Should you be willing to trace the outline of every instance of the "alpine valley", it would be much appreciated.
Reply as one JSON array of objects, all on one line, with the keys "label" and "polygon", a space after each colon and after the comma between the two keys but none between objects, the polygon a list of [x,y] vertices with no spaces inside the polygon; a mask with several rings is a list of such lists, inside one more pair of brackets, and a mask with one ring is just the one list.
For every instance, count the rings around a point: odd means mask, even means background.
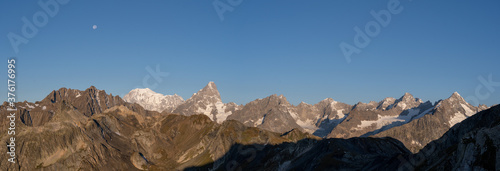
[{"label": "alpine valley", "polygon": [[[234,103],[224,103],[214,81],[209,83],[185,101],[180,95],[163,95],[146,88],[132,90],[122,98],[92,87],[82,90],[63,88],[53,91],[39,102],[16,102],[16,153],[15,163],[9,162],[6,154],[0,155],[0,170],[498,170],[500,166],[500,106],[471,105],[456,92],[444,99],[436,102],[424,101],[408,93],[398,97],[388,97],[378,102],[347,104],[328,98],[314,104],[301,103],[297,105],[290,104],[284,95],[272,95],[241,105]],[[0,117],[1,129],[7,130],[10,122],[8,117]],[[6,145],[10,142],[8,133],[2,130],[0,140]],[[8,116],[8,102],[0,106],[0,114]],[[0,149],[7,152],[7,146],[3,145]]]}]

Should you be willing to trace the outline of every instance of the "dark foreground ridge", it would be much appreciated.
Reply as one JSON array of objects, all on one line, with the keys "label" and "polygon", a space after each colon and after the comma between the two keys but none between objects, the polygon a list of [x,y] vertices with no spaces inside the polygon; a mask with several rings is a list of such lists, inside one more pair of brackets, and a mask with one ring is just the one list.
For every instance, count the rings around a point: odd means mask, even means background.
[{"label": "dark foreground ridge", "polygon": [[336,138],[320,140],[305,139],[301,140],[296,143],[285,143],[277,145],[270,145],[254,144],[250,145],[234,144],[231,148],[223,157],[212,163],[201,166],[188,168],[185,170],[288,170],[339,170],[343,169],[352,170],[378,170],[383,169],[384,163],[395,160],[397,156],[410,154],[411,152],[405,148],[403,144],[395,139],[391,138],[364,138],[336,139]]}]

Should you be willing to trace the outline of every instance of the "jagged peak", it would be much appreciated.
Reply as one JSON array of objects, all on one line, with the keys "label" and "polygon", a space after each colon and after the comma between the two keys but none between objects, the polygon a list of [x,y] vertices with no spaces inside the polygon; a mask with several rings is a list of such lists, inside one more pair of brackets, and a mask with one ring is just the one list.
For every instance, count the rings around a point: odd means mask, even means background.
[{"label": "jagged peak", "polygon": [[286,100],[286,97],[285,96],[281,94],[282,95],[273,94],[269,96],[266,98],[273,99],[282,99]]},{"label": "jagged peak", "polygon": [[465,103],[465,101],[458,92],[454,92],[448,99],[449,100],[455,100],[464,101]]},{"label": "jagged peak", "polygon": [[219,93],[217,87],[214,82],[210,82],[202,89],[201,89],[196,93],[194,94],[198,94],[206,92],[216,92],[217,94]]},{"label": "jagged peak", "polygon": [[281,95],[278,96],[277,94],[273,94],[263,99],[258,99],[255,101],[262,101],[273,102],[277,102],[281,104],[285,104],[289,105],[289,103],[286,98],[285,96]]},{"label": "jagged peak", "polygon": [[331,103],[336,102],[334,99],[330,98],[325,98],[325,99],[319,102],[320,103]]},{"label": "jagged peak", "polygon": [[211,81],[203,88],[206,89],[213,89],[217,90],[217,88],[214,82],[212,81]]},{"label": "jagged peak", "polygon": [[377,109],[381,109],[385,110],[386,109],[390,109],[394,104],[396,101],[396,99],[392,97],[387,97],[385,98],[381,101],[380,101],[378,106]]},{"label": "jagged peak", "polygon": [[195,93],[186,101],[196,101],[202,99],[215,99],[215,101],[221,101],[221,97],[219,92],[214,82],[210,81],[205,87],[201,89],[196,93]]},{"label": "jagged peak", "polygon": [[354,105],[362,105],[367,103],[364,103],[360,101]]},{"label": "jagged peak", "polygon": [[384,101],[395,101],[396,99],[392,97],[387,97],[382,100]]},{"label": "jagged peak", "polygon": [[396,99],[392,97],[387,97],[385,98],[381,101],[378,103],[382,104],[386,104],[391,103],[389,104],[395,103]]},{"label": "jagged peak", "polygon": [[450,97],[442,101],[447,101],[451,103],[457,103],[468,104],[462,96],[461,98],[461,96],[458,92],[454,92]]},{"label": "jagged peak", "polygon": [[470,105],[470,104],[466,102],[464,98],[460,96],[461,95],[457,92],[454,92],[449,98],[442,100],[437,101],[435,104],[436,108],[441,106],[441,104],[446,103],[457,103]]},{"label": "jagged peak", "polygon": [[457,92],[456,91],[449,97],[461,98],[461,95]]},{"label": "jagged peak", "polygon": [[64,91],[69,90],[69,89],[65,87],[62,87],[57,90],[52,90],[55,91]]},{"label": "jagged peak", "polygon": [[309,105],[309,104],[303,101],[302,101],[298,104],[301,105]]},{"label": "jagged peak", "polygon": [[90,87],[85,90],[98,90],[95,86],[91,85]]},{"label": "jagged peak", "polygon": [[412,94],[411,94],[407,92],[398,100],[401,101],[411,101],[415,100],[415,99]]}]

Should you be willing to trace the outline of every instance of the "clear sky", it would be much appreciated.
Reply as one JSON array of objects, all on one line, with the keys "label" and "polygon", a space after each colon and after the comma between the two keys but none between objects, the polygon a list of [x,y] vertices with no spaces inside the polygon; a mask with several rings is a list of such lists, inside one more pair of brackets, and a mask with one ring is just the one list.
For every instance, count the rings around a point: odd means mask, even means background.
[{"label": "clear sky", "polygon": [[[383,26],[369,13],[388,9],[389,0],[366,1],[336,0],[300,1],[296,0],[284,1],[245,0],[231,4],[227,0],[213,1],[180,0],[176,1],[70,1],[65,4],[59,4],[56,12],[54,6],[48,6],[49,14],[35,1],[0,1],[0,55],[4,60],[1,73],[7,75],[7,58],[17,57],[17,87],[19,100],[37,101],[42,99],[53,90],[63,87],[83,90],[93,85],[110,93],[122,96],[132,89],[144,86],[144,79],[154,91],[164,94],[177,94],[186,99],[213,80],[218,87],[223,101],[242,104],[274,94],[284,94],[293,105],[302,101],[313,104],[329,97],[335,100],[351,104],[359,102],[378,101],[386,97],[399,97],[408,92],[424,100],[434,101],[447,98],[456,90],[464,97],[474,97],[482,104],[492,105],[500,103],[500,0],[477,1],[467,0],[461,1],[401,0],[396,13],[389,13],[392,19]],[[342,41],[355,47],[356,26],[366,33],[365,26],[369,24],[372,32],[377,31],[374,22],[380,27],[368,44],[351,55],[349,64],[340,47]],[[150,75],[146,68],[156,69],[157,64],[161,72],[169,73],[159,81]],[[16,54],[9,37],[9,32],[27,40],[25,44],[16,39],[18,50]],[[37,29],[36,33],[26,28],[23,17]],[[214,2],[220,10],[225,10],[222,21],[214,7]],[[488,82],[490,74],[493,83],[484,84],[480,77]],[[6,84],[1,84],[0,88],[6,90]],[[37,20],[33,25],[33,15]]]}]

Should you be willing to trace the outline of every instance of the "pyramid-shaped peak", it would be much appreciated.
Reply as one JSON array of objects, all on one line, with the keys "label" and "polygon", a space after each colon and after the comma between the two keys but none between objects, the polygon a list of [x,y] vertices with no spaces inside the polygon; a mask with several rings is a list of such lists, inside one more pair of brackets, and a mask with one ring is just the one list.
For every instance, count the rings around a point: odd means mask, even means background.
[{"label": "pyramid-shaped peak", "polygon": [[217,86],[216,86],[214,82],[210,81],[212,82],[210,82],[202,89],[197,93],[208,92],[216,92],[218,94]]},{"label": "pyramid-shaped peak", "polygon": [[210,82],[202,89],[200,89],[196,94],[195,92],[191,98],[191,99],[195,100],[194,99],[198,100],[207,98],[212,97],[213,97],[218,101],[220,101],[221,98],[216,86],[214,82]]},{"label": "pyramid-shaped peak", "polygon": [[399,99],[403,101],[410,100],[414,100],[414,99],[413,95],[407,92]]},{"label": "pyramid-shaped peak", "polygon": [[210,81],[205,87],[205,88],[212,89],[217,89],[217,88],[214,82],[212,81]]},{"label": "pyramid-shaped peak", "polygon": [[465,101],[458,92],[454,92],[448,99],[454,100]]}]

